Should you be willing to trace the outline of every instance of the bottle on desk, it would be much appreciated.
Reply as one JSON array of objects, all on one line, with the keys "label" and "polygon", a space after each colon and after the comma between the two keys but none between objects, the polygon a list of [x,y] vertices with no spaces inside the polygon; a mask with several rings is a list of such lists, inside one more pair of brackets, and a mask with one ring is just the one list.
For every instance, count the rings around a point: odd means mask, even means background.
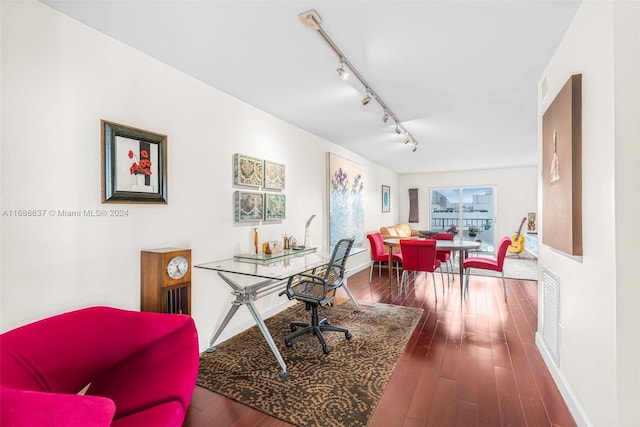
[{"label": "bottle on desk", "polygon": [[258,254],[259,253],[258,242],[259,241],[258,236],[258,232],[257,228],[258,227],[254,228],[253,237],[253,242],[254,246],[255,254]]}]

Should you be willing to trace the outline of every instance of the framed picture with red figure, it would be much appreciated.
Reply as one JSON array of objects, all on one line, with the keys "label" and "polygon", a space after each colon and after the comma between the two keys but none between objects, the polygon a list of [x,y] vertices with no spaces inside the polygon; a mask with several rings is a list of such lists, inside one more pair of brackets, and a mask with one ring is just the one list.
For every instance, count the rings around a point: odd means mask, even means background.
[{"label": "framed picture with red figure", "polygon": [[102,203],[167,203],[167,136],[161,134],[107,121],[101,119]]}]

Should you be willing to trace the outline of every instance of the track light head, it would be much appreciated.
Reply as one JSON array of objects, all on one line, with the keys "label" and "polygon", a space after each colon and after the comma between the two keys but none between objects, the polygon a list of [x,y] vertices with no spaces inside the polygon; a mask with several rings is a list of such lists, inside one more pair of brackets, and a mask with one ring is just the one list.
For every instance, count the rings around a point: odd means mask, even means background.
[{"label": "track light head", "polygon": [[403,142],[404,144],[408,144],[410,141],[410,139],[408,135],[405,135],[404,141]]},{"label": "track light head", "polygon": [[371,101],[372,97],[370,90],[370,89],[367,88],[366,95],[362,100],[362,104],[366,106],[370,101]]},{"label": "track light head", "polygon": [[417,148],[417,143],[414,143],[414,144],[411,150],[412,152],[416,152]]},{"label": "track light head", "polygon": [[384,113],[382,120],[385,124],[387,122],[389,118],[389,114],[387,110],[385,108]]},{"label": "track light head", "polygon": [[396,122],[395,132],[398,134],[401,134],[402,131],[401,130],[398,123]]},{"label": "track light head", "polygon": [[341,57],[340,60],[340,65],[338,69],[336,70],[339,76],[342,80],[346,80],[349,74],[349,73],[345,67],[344,68],[345,62],[343,57]]}]

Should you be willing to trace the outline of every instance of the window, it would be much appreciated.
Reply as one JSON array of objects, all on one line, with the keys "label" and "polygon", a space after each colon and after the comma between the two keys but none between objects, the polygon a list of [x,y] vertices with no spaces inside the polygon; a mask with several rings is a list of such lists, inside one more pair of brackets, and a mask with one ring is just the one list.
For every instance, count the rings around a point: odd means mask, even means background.
[{"label": "window", "polygon": [[453,225],[457,230],[457,237],[466,240],[479,240],[483,243],[479,251],[491,253],[495,253],[495,208],[496,204],[494,187],[464,187],[460,188],[443,188],[431,189],[429,198],[430,231],[448,231]]}]

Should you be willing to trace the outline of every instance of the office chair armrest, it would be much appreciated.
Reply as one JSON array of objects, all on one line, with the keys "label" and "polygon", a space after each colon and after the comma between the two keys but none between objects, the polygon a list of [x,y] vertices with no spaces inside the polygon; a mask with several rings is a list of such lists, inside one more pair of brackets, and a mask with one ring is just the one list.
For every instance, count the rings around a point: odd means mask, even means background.
[{"label": "office chair armrest", "polygon": [[300,273],[289,278],[286,289],[280,292],[278,296],[286,295],[288,299],[292,300],[294,297],[293,286],[303,282],[313,282],[322,285],[326,286],[325,280],[319,276],[307,273]]},{"label": "office chair armrest", "polygon": [[321,276],[313,274],[301,273],[302,274],[298,274],[297,277],[304,277],[312,279],[315,281],[317,281],[316,280],[321,282],[325,279]]}]

